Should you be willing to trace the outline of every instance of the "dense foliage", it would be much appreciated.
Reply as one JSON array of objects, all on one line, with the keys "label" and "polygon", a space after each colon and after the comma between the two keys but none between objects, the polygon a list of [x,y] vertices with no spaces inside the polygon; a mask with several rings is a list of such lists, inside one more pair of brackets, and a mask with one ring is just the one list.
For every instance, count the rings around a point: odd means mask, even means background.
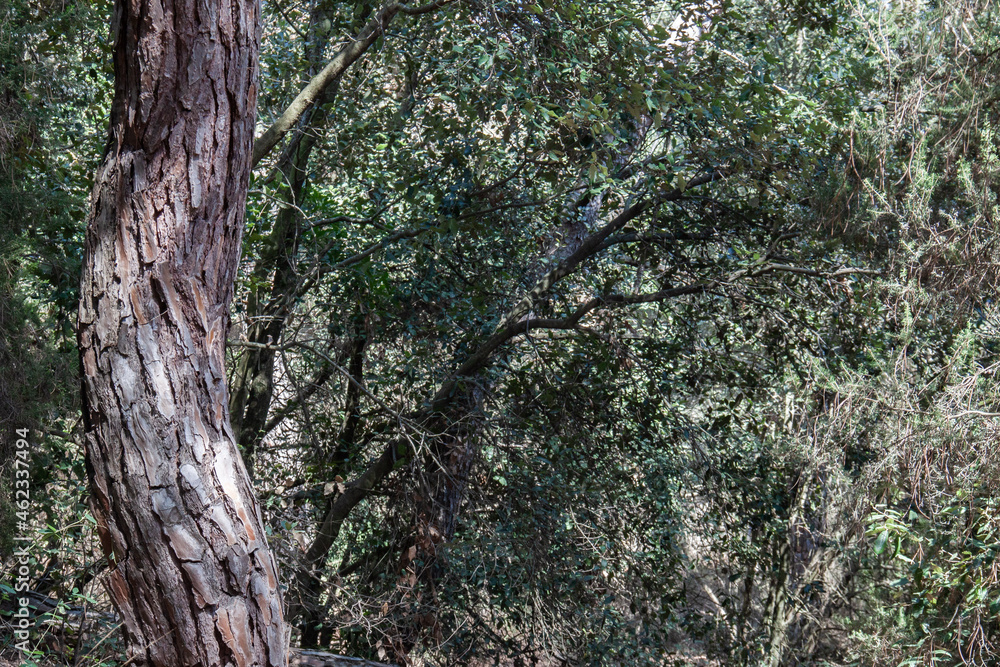
[{"label": "dense foliage", "polygon": [[[405,664],[497,664],[990,665],[1000,657],[1000,460],[997,453],[998,289],[998,7],[988,0],[928,2],[457,0],[421,6],[305,0],[264,4],[258,133],[277,126],[299,92],[339,61],[340,69],[269,148],[259,143],[228,353],[233,426],[263,505],[285,582],[294,644]],[[9,564],[0,589],[10,599],[16,534],[29,534],[37,664],[117,664],[116,630],[103,584],[107,572],[88,510],[79,410],[74,312],[88,190],[101,153],[111,85],[106,4],[8,0],[0,8],[0,417],[4,449],[0,550]],[[30,431],[32,508],[24,529],[11,502],[15,429]]]}]

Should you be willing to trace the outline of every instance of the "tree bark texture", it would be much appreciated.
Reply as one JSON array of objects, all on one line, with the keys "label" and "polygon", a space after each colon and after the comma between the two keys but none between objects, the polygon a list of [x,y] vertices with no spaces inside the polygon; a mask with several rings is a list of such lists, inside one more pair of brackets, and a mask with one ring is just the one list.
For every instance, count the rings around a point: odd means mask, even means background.
[{"label": "tree bark texture", "polygon": [[125,627],[130,656],[136,664],[161,666],[286,665],[286,636],[275,562],[267,547],[262,518],[230,427],[224,361],[228,313],[240,251],[255,116],[260,12],[254,0],[117,0],[115,7],[115,90],[106,155],[98,173],[87,230],[81,292],[79,338],[83,376],[86,453],[92,505],[103,547],[112,565],[107,586]]}]

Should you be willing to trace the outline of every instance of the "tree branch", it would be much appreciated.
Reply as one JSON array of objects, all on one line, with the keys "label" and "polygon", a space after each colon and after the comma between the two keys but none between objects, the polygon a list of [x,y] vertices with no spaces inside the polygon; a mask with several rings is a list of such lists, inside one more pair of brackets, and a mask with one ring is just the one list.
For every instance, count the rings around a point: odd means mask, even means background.
[{"label": "tree branch", "polygon": [[[680,199],[686,190],[724,178],[721,170],[691,180],[684,189],[677,189],[646,199],[631,206],[589,237],[568,257],[539,281],[536,285],[512,310],[497,329],[441,386],[432,398],[409,422],[415,425],[434,414],[439,413],[451,403],[461,380],[488,366],[496,350],[516,336],[526,334],[532,329],[577,329],[582,318],[597,308],[655,302],[686,295],[709,291],[727,282],[759,276],[771,272],[787,272],[818,277],[834,278],[851,274],[875,274],[879,272],[862,269],[843,268],[830,272],[772,263],[758,265],[736,271],[722,279],[709,280],[651,293],[630,295],[615,294],[590,299],[566,318],[524,318],[558,280],[572,273],[591,256],[609,246],[609,237],[632,220],[663,202]],[[329,505],[318,533],[305,558],[309,568],[314,567],[328,552],[350,512],[370,491],[393,471],[399,463],[407,461],[412,454],[411,441],[403,434],[390,441],[384,448],[382,454]],[[632,240],[622,237],[615,242]]]},{"label": "tree branch", "polygon": [[398,12],[413,16],[429,13],[455,0],[437,0],[423,6],[413,7],[398,3],[392,3],[380,9],[372,19],[364,26],[355,39],[339,50],[326,66],[307,84],[277,120],[254,142],[252,154],[252,165],[256,166],[298,121],[302,116],[347,69],[360,58],[386,29]]},{"label": "tree branch", "polygon": [[520,301],[514,307],[502,321],[500,329],[529,313],[558,280],[574,272],[580,264],[602,249],[604,241],[631,221],[647,211],[664,202],[679,200],[686,190],[718,180],[726,176],[722,170],[716,170],[711,173],[697,177],[688,182],[683,189],[678,188],[641,201],[629,207],[599,230],[591,235],[581,243],[577,250],[539,280],[535,287]]}]

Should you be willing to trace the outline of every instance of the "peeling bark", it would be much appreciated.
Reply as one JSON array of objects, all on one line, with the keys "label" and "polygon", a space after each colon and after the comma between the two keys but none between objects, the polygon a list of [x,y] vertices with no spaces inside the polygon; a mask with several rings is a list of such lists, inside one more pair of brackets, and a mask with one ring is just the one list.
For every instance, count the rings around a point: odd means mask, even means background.
[{"label": "peeling bark", "polygon": [[107,586],[125,627],[131,660],[137,664],[163,666],[286,665],[286,636],[275,562],[266,544],[261,515],[230,428],[224,356],[229,307],[240,250],[256,102],[259,14],[256,2],[213,0],[207,2],[120,0],[115,4],[115,89],[108,146],[96,180],[86,238],[79,318],[87,460],[93,511],[104,550],[112,566]]}]

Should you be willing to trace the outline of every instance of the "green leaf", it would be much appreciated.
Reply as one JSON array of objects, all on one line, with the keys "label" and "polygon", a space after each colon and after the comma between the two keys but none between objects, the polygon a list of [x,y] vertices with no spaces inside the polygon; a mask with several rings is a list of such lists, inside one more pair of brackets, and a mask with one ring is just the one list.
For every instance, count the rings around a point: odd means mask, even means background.
[{"label": "green leaf", "polygon": [[887,542],[888,536],[888,530],[884,531],[877,537],[873,546],[875,553],[881,555],[885,548]]}]

